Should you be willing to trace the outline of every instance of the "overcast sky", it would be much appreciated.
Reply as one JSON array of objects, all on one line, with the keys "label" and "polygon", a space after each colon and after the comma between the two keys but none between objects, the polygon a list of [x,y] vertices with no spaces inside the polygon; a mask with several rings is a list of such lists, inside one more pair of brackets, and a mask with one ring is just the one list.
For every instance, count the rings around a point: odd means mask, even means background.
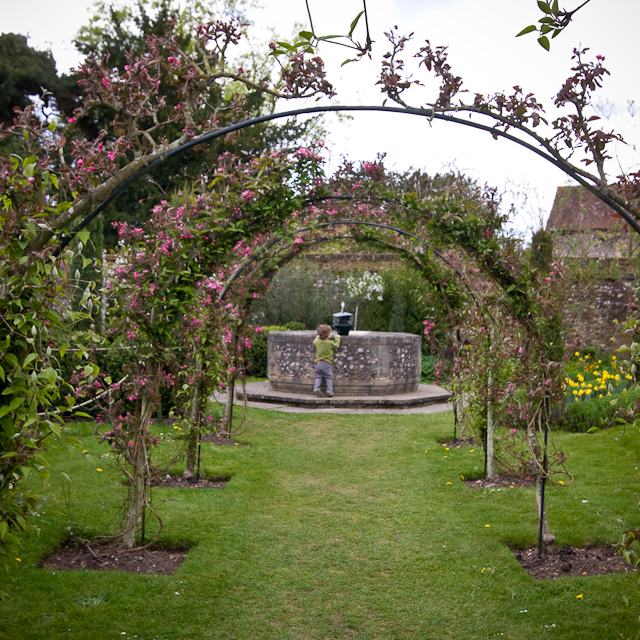
[{"label": "overcast sky", "polygon": [[[375,58],[339,67],[348,50],[328,44],[320,53],[327,63],[329,78],[339,91],[336,101],[342,104],[381,104],[383,97],[375,84],[379,73],[381,56],[388,50],[383,33],[396,24],[401,33],[413,33],[416,44],[429,39],[433,45],[449,45],[449,60],[455,74],[464,78],[463,87],[472,93],[508,92],[515,84],[535,93],[551,115],[554,96],[570,72],[572,48],[581,46],[606,57],[605,64],[611,73],[601,93],[610,127],[622,132],[631,146],[619,145],[609,173],[618,175],[618,166],[638,169],[638,154],[633,145],[640,142],[640,114],[630,117],[626,104],[631,99],[640,108],[640,86],[637,62],[640,58],[640,38],[636,35],[640,19],[640,3],[636,0],[594,0],[577,14],[570,28],[553,41],[550,54],[542,49],[532,35],[515,38],[517,32],[540,17],[534,0],[367,0]],[[564,174],[536,156],[506,141],[494,141],[489,135],[460,126],[401,115],[361,114],[341,123],[335,115],[326,116],[331,136],[329,143],[334,165],[342,153],[354,160],[372,160],[377,152],[387,152],[387,166],[402,170],[413,166],[432,173],[454,168],[502,190],[506,207],[514,200],[518,211],[516,225],[521,230],[547,218],[557,186],[570,183]],[[38,49],[51,48],[61,72],[69,69],[80,61],[72,46],[73,35],[88,21],[90,0],[65,0],[55,12],[49,0],[30,0],[29,4],[4,3],[0,30],[30,35],[30,44]],[[304,0],[264,0],[262,9],[250,13],[256,23],[274,28],[287,38],[297,23],[308,24]],[[309,0],[318,34],[343,33],[362,7],[362,0]],[[414,77],[425,78],[427,91],[416,97],[415,107],[436,99],[422,70]],[[581,2],[568,0],[561,5],[571,10]]]}]

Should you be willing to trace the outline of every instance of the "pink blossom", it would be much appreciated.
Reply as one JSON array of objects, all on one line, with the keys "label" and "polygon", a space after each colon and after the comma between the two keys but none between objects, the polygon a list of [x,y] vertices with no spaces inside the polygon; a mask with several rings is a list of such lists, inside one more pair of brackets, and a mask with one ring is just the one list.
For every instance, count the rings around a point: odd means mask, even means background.
[{"label": "pink blossom", "polygon": [[250,190],[244,190],[241,196],[244,201],[248,200],[254,197],[254,192]]},{"label": "pink blossom", "polygon": [[68,123],[71,124],[75,124],[76,121],[75,118],[71,117],[68,119]]}]

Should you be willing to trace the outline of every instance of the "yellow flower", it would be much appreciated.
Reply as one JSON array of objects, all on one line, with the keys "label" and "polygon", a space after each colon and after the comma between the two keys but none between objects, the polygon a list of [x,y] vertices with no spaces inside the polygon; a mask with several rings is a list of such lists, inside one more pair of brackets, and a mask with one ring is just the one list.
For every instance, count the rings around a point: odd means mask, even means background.
[{"label": "yellow flower", "polygon": [[581,599],[583,598],[583,594],[578,594],[576,597],[577,599]]},{"label": "yellow flower", "polygon": [[559,482],[559,484],[564,485],[564,483],[561,479]]},{"label": "yellow flower", "polygon": [[447,458],[449,456],[445,455],[444,458]]},{"label": "yellow flower", "polygon": [[452,482],[448,482],[445,484],[449,485],[452,485]]},{"label": "yellow flower", "polygon": [[484,567],[481,569],[481,573],[484,573],[485,572],[485,568]]},{"label": "yellow flower", "polygon": [[490,524],[486,524],[485,527],[485,528],[489,528],[491,525]]},{"label": "yellow flower", "polygon": [[600,398],[603,398],[603,395],[601,394],[600,393],[598,397]]},{"label": "yellow flower", "polygon": [[21,559],[20,558],[16,558],[17,563],[18,562],[21,562]]},{"label": "yellow flower", "polygon": [[464,475],[461,474],[461,479],[464,480],[465,478],[464,479]]},{"label": "yellow flower", "polygon": [[428,450],[425,450],[425,453],[428,453]]},{"label": "yellow flower", "polygon": [[470,449],[469,453],[470,452],[471,453],[475,451],[474,449]]},{"label": "yellow flower", "polygon": [[445,451],[449,451],[449,450],[448,446],[446,449],[445,447]]},{"label": "yellow flower", "polygon": [[514,485],[509,485],[509,488],[515,488]]},{"label": "yellow flower", "polygon": [[577,357],[580,355],[579,351],[576,351],[574,355]]},{"label": "yellow flower", "polygon": [[612,361],[615,361],[616,360],[616,356],[614,354],[612,357]]},{"label": "yellow flower", "polygon": [[96,470],[97,472],[101,472],[104,471],[100,468],[97,468]]},{"label": "yellow flower", "polygon": [[180,430],[182,429],[178,426],[174,426],[174,428],[173,426],[174,430]]},{"label": "yellow flower", "polygon": [[87,453],[89,451],[85,449],[84,448],[83,453]]}]

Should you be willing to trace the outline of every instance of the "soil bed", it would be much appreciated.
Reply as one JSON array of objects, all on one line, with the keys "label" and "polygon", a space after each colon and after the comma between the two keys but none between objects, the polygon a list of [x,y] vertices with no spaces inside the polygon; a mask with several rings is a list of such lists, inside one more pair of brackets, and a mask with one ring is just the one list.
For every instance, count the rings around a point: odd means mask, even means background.
[{"label": "soil bed", "polygon": [[491,488],[489,489],[500,488],[534,487],[535,483],[534,480],[515,476],[497,476],[491,479],[465,480],[465,484],[470,488],[476,489],[481,488]]},{"label": "soil bed", "polygon": [[201,477],[196,481],[195,477],[188,480],[180,476],[176,476],[166,475],[165,477],[152,480],[151,486],[157,488],[177,488],[200,489],[222,489],[230,479],[229,477],[207,478]]},{"label": "soil bed", "polygon": [[439,445],[451,448],[457,448],[469,446],[475,446],[477,443],[474,437],[470,436],[471,437],[466,437],[458,438],[455,440],[443,442],[439,441]]},{"label": "soil bed", "polygon": [[187,550],[181,549],[155,549],[151,548],[126,551],[116,550],[111,546],[81,546],[65,545],[60,549],[43,558],[40,563],[40,567],[63,571],[74,570],[121,570],[134,573],[153,574],[172,574],[184,560],[187,554]]},{"label": "soil bed", "polygon": [[211,432],[201,436],[201,442],[210,442],[218,446],[237,446],[250,447],[250,444],[239,443],[227,436]]},{"label": "soil bed", "polygon": [[566,545],[544,551],[539,560],[537,547],[524,550],[520,549],[512,549],[513,555],[528,573],[536,579],[555,579],[561,577],[569,577],[602,575],[612,573],[628,573],[635,571],[626,562],[623,557],[617,555],[613,547],[600,546],[581,549]]}]

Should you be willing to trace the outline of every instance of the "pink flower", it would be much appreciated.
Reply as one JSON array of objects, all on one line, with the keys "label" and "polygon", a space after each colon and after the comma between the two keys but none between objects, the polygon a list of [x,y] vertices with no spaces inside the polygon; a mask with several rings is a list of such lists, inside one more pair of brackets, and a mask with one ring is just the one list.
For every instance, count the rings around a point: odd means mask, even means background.
[{"label": "pink flower", "polygon": [[71,117],[69,118],[68,119],[68,123],[71,124],[75,124],[76,121],[75,118]]},{"label": "pink flower", "polygon": [[515,435],[516,431],[515,429],[511,429],[510,432],[511,435]]},{"label": "pink flower", "polygon": [[102,79],[102,85],[108,87],[110,84],[110,82],[108,78],[104,77]]},{"label": "pink flower", "polygon": [[244,190],[241,196],[244,201],[248,200],[254,197],[254,192],[250,190]]}]

